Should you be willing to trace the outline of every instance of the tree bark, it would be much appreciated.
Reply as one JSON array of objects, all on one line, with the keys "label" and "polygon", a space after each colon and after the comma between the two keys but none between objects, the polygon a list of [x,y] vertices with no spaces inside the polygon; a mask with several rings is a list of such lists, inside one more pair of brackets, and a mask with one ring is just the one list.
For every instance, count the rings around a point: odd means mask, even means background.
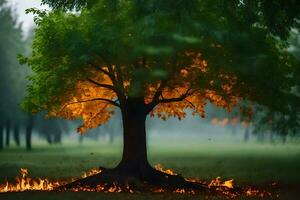
[{"label": "tree bark", "polygon": [[9,147],[10,145],[10,131],[11,125],[10,120],[8,120],[6,126],[6,146]]},{"label": "tree bark", "polygon": [[3,150],[4,147],[3,144],[4,141],[2,140],[4,139],[3,134],[3,128],[1,123],[0,126],[0,150]]},{"label": "tree bark", "polygon": [[32,132],[34,120],[34,117],[33,116],[29,116],[28,122],[26,128],[26,148],[29,152],[32,148]]},{"label": "tree bark", "polygon": [[15,124],[13,133],[14,139],[15,142],[18,147],[20,147],[20,139],[19,128],[18,124]]},{"label": "tree bark", "polygon": [[146,112],[146,108],[144,104],[144,100],[140,98],[136,98],[134,99],[129,99],[125,106],[121,109],[122,113],[123,127],[123,152],[122,159],[120,163],[117,168],[122,168],[129,172],[141,172],[146,168],[150,167],[147,157],[146,136],[146,130],[145,125],[147,113]]}]

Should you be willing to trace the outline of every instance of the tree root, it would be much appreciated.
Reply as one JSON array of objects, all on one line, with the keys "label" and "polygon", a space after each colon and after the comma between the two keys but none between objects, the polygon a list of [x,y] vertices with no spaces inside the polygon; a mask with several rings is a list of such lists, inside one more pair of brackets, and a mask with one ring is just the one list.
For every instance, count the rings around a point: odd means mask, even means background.
[{"label": "tree root", "polygon": [[58,188],[58,190],[76,190],[97,191],[97,189],[103,191],[108,191],[112,190],[118,192],[167,192],[182,191],[187,192],[192,191],[193,193],[198,192],[202,192],[209,191],[207,185],[198,182],[194,182],[188,181],[179,175],[171,175],[157,170],[151,167],[146,167],[140,170],[136,171],[128,170],[123,168],[117,167],[118,168],[110,169],[100,168],[102,172],[82,179],[80,179],[65,185]]}]

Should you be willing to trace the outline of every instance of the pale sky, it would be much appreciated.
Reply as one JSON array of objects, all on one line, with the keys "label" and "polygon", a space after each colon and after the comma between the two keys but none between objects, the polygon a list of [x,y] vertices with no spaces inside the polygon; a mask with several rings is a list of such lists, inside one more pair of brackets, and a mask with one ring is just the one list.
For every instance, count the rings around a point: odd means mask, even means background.
[{"label": "pale sky", "polygon": [[31,7],[47,9],[49,8],[46,6],[40,6],[41,0],[8,0],[6,1],[10,3],[9,4],[13,5],[13,6],[16,10],[17,16],[18,14],[19,21],[23,23],[23,29],[26,36],[26,33],[29,29],[31,27],[34,25],[33,19],[33,15],[31,14],[25,14],[25,10],[28,8],[33,8]]}]

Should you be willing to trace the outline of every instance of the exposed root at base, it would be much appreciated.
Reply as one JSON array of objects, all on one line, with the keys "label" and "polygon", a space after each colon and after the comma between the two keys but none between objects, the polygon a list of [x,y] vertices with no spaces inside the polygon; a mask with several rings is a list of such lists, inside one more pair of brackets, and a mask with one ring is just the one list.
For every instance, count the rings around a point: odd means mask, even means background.
[{"label": "exposed root at base", "polygon": [[279,195],[278,191],[273,189],[276,183],[272,183],[268,189],[259,189],[252,187],[233,187],[233,180],[223,181],[218,177],[210,182],[204,182],[197,179],[185,179],[181,176],[176,174],[170,170],[165,170],[159,165],[155,165],[156,169],[152,168],[148,163],[139,165],[134,168],[133,169],[131,164],[124,163],[113,169],[95,168],[83,174],[80,179],[71,182],[62,180],[58,181],[51,181],[46,178],[30,178],[28,170],[23,168],[20,169],[21,176],[16,178],[16,183],[11,183],[7,182],[4,184],[0,184],[0,193],[14,192],[33,191],[71,191],[75,192],[79,191],[100,192],[114,192],[137,193],[168,193],[195,194],[213,196],[217,195],[223,198],[246,197],[256,197],[272,199],[278,199]]},{"label": "exposed root at base", "polygon": [[210,187],[206,184],[194,181],[189,181],[185,179],[179,175],[173,175],[162,172],[152,168],[153,167],[148,167],[138,172],[131,172],[122,168],[108,169],[100,168],[102,172],[82,179],[80,179],[65,185],[58,188],[58,190],[85,191],[97,191],[120,192],[164,192],[171,192],[193,194],[200,193],[216,193],[214,192],[222,193],[223,191],[227,191],[231,190],[233,194],[236,192],[232,189],[226,188],[224,187],[221,191],[219,187]]}]

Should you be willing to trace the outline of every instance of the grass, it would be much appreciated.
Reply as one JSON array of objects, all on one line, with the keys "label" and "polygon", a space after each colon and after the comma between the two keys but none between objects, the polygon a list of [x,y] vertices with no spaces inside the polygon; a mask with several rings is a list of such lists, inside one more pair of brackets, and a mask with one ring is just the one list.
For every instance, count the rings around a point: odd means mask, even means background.
[{"label": "grass", "polygon": [[[152,165],[159,163],[186,177],[198,177],[205,180],[210,180],[220,175],[224,179],[234,179],[236,184],[244,186],[246,185],[263,186],[274,181],[279,183],[282,186],[281,199],[297,199],[299,193],[297,190],[300,185],[300,146],[296,144],[277,145],[249,143],[250,144],[226,142],[202,143],[182,141],[175,143],[172,141],[161,141],[149,145],[149,159]],[[68,178],[78,176],[84,171],[97,166],[112,167],[116,165],[120,159],[121,151],[121,145],[117,144],[112,145],[101,143],[90,142],[83,145],[69,143],[59,146],[53,146],[37,145],[32,152],[25,152],[21,149],[15,148],[7,149],[0,153],[0,182],[4,182],[6,179],[13,180],[18,174],[19,167],[28,168],[31,177],[48,177],[54,179]],[[0,194],[0,199],[31,199],[108,199],[199,199],[198,196],[155,194],[135,194],[131,195],[125,194],[71,193],[55,193],[25,192],[27,193],[7,194]],[[219,197],[209,197],[209,199],[223,199]]]}]

